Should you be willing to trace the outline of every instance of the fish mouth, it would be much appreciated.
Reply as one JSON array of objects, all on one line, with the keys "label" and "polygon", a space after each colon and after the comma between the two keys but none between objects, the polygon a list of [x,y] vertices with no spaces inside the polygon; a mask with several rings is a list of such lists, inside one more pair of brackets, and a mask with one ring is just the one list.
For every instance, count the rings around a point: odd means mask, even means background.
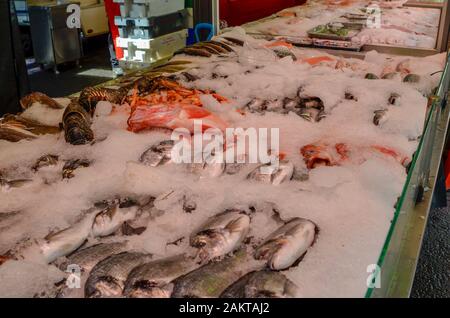
[{"label": "fish mouth", "polygon": [[191,246],[198,248],[202,248],[208,246],[213,246],[217,244],[216,242],[220,242],[220,241],[224,240],[223,234],[218,231],[214,229],[208,229],[198,233],[195,237],[192,238],[191,242]]},{"label": "fish mouth", "polygon": [[94,290],[86,295],[87,298],[92,298],[113,297],[117,297],[122,295],[123,287],[118,280],[113,277],[109,276],[103,276],[98,279],[98,282],[94,285]]},{"label": "fish mouth", "polygon": [[89,133],[87,133],[78,127],[73,127],[67,131],[66,139],[73,145],[82,145],[87,143],[90,139],[92,140]]},{"label": "fish mouth", "polygon": [[315,157],[314,157],[309,160],[308,161],[307,165],[310,170],[319,166],[332,166],[332,162],[331,159],[324,156],[317,156]]}]

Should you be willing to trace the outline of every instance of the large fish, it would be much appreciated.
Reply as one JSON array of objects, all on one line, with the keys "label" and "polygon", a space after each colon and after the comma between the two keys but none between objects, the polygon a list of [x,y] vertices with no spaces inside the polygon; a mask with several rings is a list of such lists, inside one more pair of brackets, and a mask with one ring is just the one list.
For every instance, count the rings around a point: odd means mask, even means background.
[{"label": "large fish", "polygon": [[199,266],[196,260],[184,254],[157,260],[143,264],[133,269],[129,275],[125,284],[124,295],[128,297],[137,298],[168,298],[172,295],[173,286],[172,281],[177,278],[193,270]]},{"label": "large fish", "polygon": [[140,158],[139,161],[145,165],[153,167],[166,164],[171,161],[172,154],[172,150],[174,146],[175,142],[172,140],[166,140],[152,146],[143,153]]},{"label": "large fish", "polygon": [[173,289],[172,297],[177,298],[212,298],[219,297],[225,290],[229,286],[243,276],[250,272],[257,270],[261,270],[265,265],[265,263],[256,261],[247,251],[241,249],[232,256],[225,259],[219,262],[211,262],[173,281],[174,288]]},{"label": "large fish", "polygon": [[283,160],[278,163],[278,166],[272,168],[269,164],[263,165],[252,171],[247,177],[248,179],[257,181],[268,184],[279,185],[284,182],[292,179],[294,172],[294,166],[289,160]]},{"label": "large fish", "polygon": [[241,244],[249,232],[250,218],[243,210],[235,209],[231,209],[210,218],[191,236],[190,240],[191,246],[196,247],[200,249],[199,255],[202,260],[208,260],[225,255],[237,249]]},{"label": "large fish", "polygon": [[96,264],[107,257],[111,255],[120,253],[126,250],[128,244],[127,240],[122,242],[101,243],[93,245],[75,252],[67,257],[67,261],[64,263],[68,265],[74,264],[80,267],[83,272],[90,272]]},{"label": "large fish", "polygon": [[90,235],[93,222],[96,214],[90,213],[86,215],[79,221],[75,224],[67,228],[55,233],[47,235],[44,240],[38,243],[41,251],[46,261],[50,263],[60,257],[68,255],[80,247]]},{"label": "large fish", "polygon": [[267,260],[269,268],[273,270],[281,270],[286,269],[294,265],[296,261],[300,260],[301,258],[314,243],[318,230],[317,226],[311,221],[299,218],[294,218],[268,236],[261,246],[259,246],[255,252],[255,258],[261,260]]},{"label": "large fish", "polygon": [[130,272],[136,267],[142,264],[149,262],[152,258],[152,254],[147,254],[135,252],[125,252],[110,256],[98,263],[92,270],[85,285],[85,297],[89,298],[110,297],[121,297],[126,280]]},{"label": "large fish", "polygon": [[127,249],[127,241],[123,242],[101,243],[79,250],[67,257],[67,260],[59,266],[62,271],[67,271],[71,268],[75,267],[80,269],[80,288],[70,288],[65,284],[63,288],[58,292],[57,297],[60,298],[80,298],[84,297],[84,287],[88,276],[94,266],[101,261],[109,256],[123,252]]},{"label": "large fish", "polygon": [[227,288],[219,298],[292,298],[298,296],[298,287],[281,273],[272,271],[267,271],[262,271],[252,272],[244,276]]}]

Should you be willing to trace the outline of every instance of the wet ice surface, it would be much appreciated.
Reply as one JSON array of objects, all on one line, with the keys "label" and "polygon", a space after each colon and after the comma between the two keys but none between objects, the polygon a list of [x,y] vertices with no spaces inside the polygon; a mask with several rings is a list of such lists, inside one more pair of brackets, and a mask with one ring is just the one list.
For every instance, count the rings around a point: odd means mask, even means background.
[{"label": "wet ice surface", "polygon": [[[246,174],[224,175],[218,178],[198,178],[180,165],[169,165],[155,168],[142,165],[138,161],[142,153],[155,143],[171,138],[167,133],[148,131],[136,134],[126,130],[128,113],[120,110],[108,115],[111,105],[102,105],[94,116],[92,128],[98,141],[92,145],[74,146],[65,143],[63,135],[41,137],[35,140],[15,143],[0,141],[0,169],[10,176],[32,178],[32,182],[21,188],[2,189],[0,193],[0,254],[14,248],[20,240],[44,238],[51,231],[65,228],[75,223],[81,212],[91,207],[96,202],[116,196],[142,198],[164,195],[166,199],[155,202],[155,206],[163,212],[152,219],[144,233],[126,238],[133,249],[154,254],[156,258],[177,254],[185,250],[189,243],[189,235],[210,216],[236,206],[257,206],[257,211],[252,218],[250,236],[260,241],[278,226],[272,215],[271,203],[275,204],[282,219],[301,217],[314,221],[320,228],[319,238],[298,267],[292,268],[284,273],[298,285],[303,297],[362,297],[366,290],[367,266],[376,263],[393,216],[395,203],[406,178],[405,168],[390,157],[375,156],[361,164],[350,164],[332,167],[319,167],[311,171],[307,182],[292,181],[274,186],[246,180]],[[190,72],[200,77],[198,81],[182,84],[202,89],[212,89],[229,99],[230,103],[221,105],[211,98],[201,99],[205,107],[220,115],[231,127],[280,128],[280,149],[300,170],[307,171],[299,150],[302,146],[319,141],[334,143],[341,142],[357,146],[380,145],[392,148],[410,158],[418,144],[417,139],[422,131],[427,102],[425,96],[434,87],[439,76],[427,76],[430,69],[442,67],[442,58],[411,59],[411,68],[423,78],[416,86],[395,80],[364,80],[364,74],[369,71],[379,74],[386,63],[393,62],[387,57],[372,52],[366,61],[353,61],[356,67],[340,69],[327,65],[312,67],[304,63],[294,63],[291,58],[277,59],[271,51],[260,47],[266,43],[248,38],[248,43],[228,60],[213,61],[198,58],[193,61],[206,61]],[[32,255],[24,262],[7,262],[0,267],[0,295],[31,297],[56,282],[61,274],[54,265],[44,265],[39,257]],[[317,123],[308,122],[293,113],[283,114],[271,113],[242,115],[234,110],[244,107],[252,98],[272,99],[295,96],[300,86],[304,94],[322,98],[328,117]],[[372,125],[373,111],[385,106],[392,91],[400,95],[397,105],[391,107],[389,120],[381,126]],[[61,173],[65,161],[72,159],[90,159],[91,166],[77,169],[72,179],[63,179]],[[46,154],[59,155],[59,163],[33,173],[30,168],[38,158]],[[183,212],[182,201],[186,196],[196,202],[197,208],[191,213]],[[294,50],[300,59],[324,54],[311,50]],[[357,101],[343,99],[347,90],[357,97]],[[243,37],[242,30],[237,29],[233,35]],[[112,236],[108,240],[125,240],[120,236]],[[14,289],[13,280],[24,282]],[[212,79],[213,72],[219,73],[223,76]],[[100,240],[89,238],[89,246]],[[14,218],[2,216],[15,211]],[[167,244],[181,239],[179,244]],[[29,285],[23,280],[36,282]]]}]

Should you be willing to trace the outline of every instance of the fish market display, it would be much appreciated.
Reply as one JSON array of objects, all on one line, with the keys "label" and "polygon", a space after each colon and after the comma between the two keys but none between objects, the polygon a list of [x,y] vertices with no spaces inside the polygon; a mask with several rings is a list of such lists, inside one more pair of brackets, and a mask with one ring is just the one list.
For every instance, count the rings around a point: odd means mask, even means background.
[{"label": "fish market display", "polygon": [[427,48],[431,49],[435,47],[438,31],[440,15],[440,9],[428,8],[407,7],[397,1],[378,1],[356,0],[334,3],[328,0],[309,0],[303,5],[286,9],[278,13],[273,18],[250,23],[244,26],[248,32],[253,33],[287,37],[300,37],[325,38],[331,40],[344,40],[360,44],[381,44],[408,47]]},{"label": "fish market display", "polygon": [[[427,97],[437,85],[445,56],[439,55],[422,58],[389,56],[372,52],[363,60],[338,57],[316,50],[297,47],[281,39],[258,39],[248,35],[241,27],[179,51],[167,64],[148,70],[140,70],[103,87],[85,87],[77,98],[52,98],[36,92],[22,99],[23,113],[16,115],[5,115],[0,123],[0,296],[51,297],[128,297],[133,298],[176,297],[333,297],[337,285],[342,297],[361,297],[366,293],[367,265],[376,264],[395,211],[394,207],[407,176],[406,170],[419,143],[427,109]],[[282,19],[301,19],[295,10]],[[321,19],[330,19],[329,11]]]}]

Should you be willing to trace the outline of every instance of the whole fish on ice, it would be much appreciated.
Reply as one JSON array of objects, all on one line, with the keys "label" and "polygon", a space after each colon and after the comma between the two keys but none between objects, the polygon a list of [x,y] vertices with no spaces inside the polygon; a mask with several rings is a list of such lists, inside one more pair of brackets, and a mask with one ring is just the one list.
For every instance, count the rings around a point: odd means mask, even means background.
[{"label": "whole fish on ice", "polygon": [[257,271],[247,274],[231,285],[220,295],[220,298],[293,298],[298,296],[298,288],[296,285],[280,272],[263,270],[261,271]]},{"label": "whole fish on ice", "polygon": [[268,236],[261,246],[259,246],[255,252],[255,258],[261,260],[267,260],[269,268],[273,270],[281,270],[289,268],[291,266],[302,257],[313,244],[315,242],[318,231],[317,226],[311,221],[299,218],[294,218]]},{"label": "whole fish on ice", "polygon": [[81,270],[80,284],[80,288],[70,288],[66,285],[58,292],[57,297],[60,298],[84,298],[84,287],[89,274],[96,264],[109,256],[123,252],[128,248],[128,242],[101,243],[79,250],[67,257],[67,260],[62,263],[59,268],[64,271],[68,271],[71,267],[75,266]]},{"label": "whole fish on ice", "polygon": [[185,254],[182,254],[171,257],[160,259],[143,264],[134,268],[129,274],[125,284],[124,293],[125,297],[138,298],[168,298],[172,295],[173,285],[170,283],[175,279],[193,270],[199,266],[198,262],[196,259]]},{"label": "whole fish on ice", "polygon": [[250,227],[250,218],[243,210],[235,209],[231,209],[210,218],[194,232],[190,239],[190,245],[199,249],[199,255],[202,260],[208,260],[228,254],[238,248],[242,243],[248,234]]},{"label": "whole fish on ice", "polygon": [[172,297],[177,298],[212,298],[219,297],[225,290],[229,286],[243,276],[250,272],[261,269],[265,266],[265,262],[257,261],[246,250],[241,249],[232,256],[228,257],[221,261],[217,262],[211,262],[185,275],[178,278],[173,281],[173,288]]},{"label": "whole fish on ice", "polygon": [[85,297],[88,298],[111,297],[121,297],[125,284],[125,282],[129,274],[134,268],[151,260],[153,255],[135,252],[124,252],[106,258],[93,267],[85,285]]}]

